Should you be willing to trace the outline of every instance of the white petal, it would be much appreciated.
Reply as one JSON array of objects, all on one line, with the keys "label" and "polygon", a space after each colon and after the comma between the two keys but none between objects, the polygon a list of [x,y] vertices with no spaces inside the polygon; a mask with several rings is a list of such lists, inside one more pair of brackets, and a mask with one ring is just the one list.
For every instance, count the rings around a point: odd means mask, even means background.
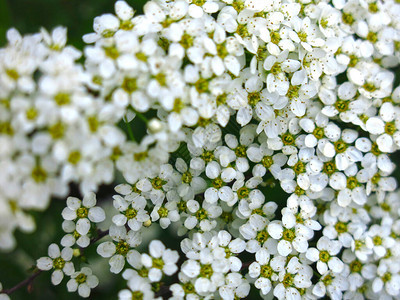
[{"label": "white petal", "polygon": [[318,260],[319,258],[319,253],[318,249],[314,248],[309,248],[306,253],[306,255],[307,259],[308,259],[314,262]]},{"label": "white petal", "polygon": [[36,264],[39,269],[42,270],[50,270],[53,266],[53,260],[51,258],[47,257],[42,257],[38,259]]},{"label": "white petal", "polygon": [[51,276],[51,281],[53,285],[57,285],[60,284],[64,276],[64,273],[60,270],[58,269],[54,271]]},{"label": "white petal", "polygon": [[76,228],[77,232],[82,235],[86,235],[89,232],[90,228],[90,221],[86,218],[82,218],[77,221]]},{"label": "white petal", "polygon": [[150,242],[149,247],[149,251],[151,256],[156,258],[160,258],[163,254],[165,250],[165,246],[164,245],[161,241],[157,240],[154,240]]},{"label": "white petal", "polygon": [[117,274],[120,273],[123,268],[125,264],[125,258],[121,255],[114,255],[109,261],[110,267],[111,265],[110,272]]},{"label": "white petal", "polygon": [[344,264],[343,263],[339,258],[335,257],[331,257],[329,261],[328,260],[328,265],[329,267],[333,272],[338,273],[342,272],[343,268],[344,268]]},{"label": "white petal", "polygon": [[54,259],[55,258],[60,257],[61,254],[60,249],[58,245],[53,243],[53,244],[50,245],[48,249],[48,253],[50,257]]},{"label": "white petal", "polygon": [[89,209],[88,217],[90,220],[91,221],[97,223],[101,222],[105,220],[105,214],[104,210],[100,207],[93,207]]},{"label": "white petal", "polygon": [[111,242],[103,242],[105,243],[101,243],[97,248],[97,252],[100,256],[105,257],[110,257],[114,254],[116,250],[116,246]]},{"label": "white petal", "polygon": [[283,229],[281,225],[273,222],[271,222],[268,226],[268,231],[269,235],[275,239],[280,239],[282,237]]},{"label": "white petal", "polygon": [[83,206],[89,208],[93,207],[96,203],[96,196],[93,192],[89,192],[91,193],[86,194],[82,202]]},{"label": "white petal", "polygon": [[384,131],[385,127],[385,123],[378,117],[372,117],[368,119],[366,123],[366,128],[370,133],[375,134],[382,134]]},{"label": "white petal", "polygon": [[292,246],[290,242],[285,240],[281,240],[278,244],[277,248],[280,255],[285,256],[285,257],[289,255],[292,251]]},{"label": "white petal", "polygon": [[89,287],[86,283],[82,283],[84,284],[80,284],[78,288],[78,293],[81,297],[86,298],[90,296],[91,289]]}]

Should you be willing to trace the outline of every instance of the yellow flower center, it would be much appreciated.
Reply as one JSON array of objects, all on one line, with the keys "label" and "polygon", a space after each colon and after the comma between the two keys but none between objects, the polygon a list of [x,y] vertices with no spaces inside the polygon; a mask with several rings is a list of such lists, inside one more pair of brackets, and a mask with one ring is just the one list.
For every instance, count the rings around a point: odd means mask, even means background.
[{"label": "yellow flower center", "polygon": [[290,242],[294,240],[296,236],[294,230],[295,229],[287,229],[285,228],[283,232],[282,237],[283,239]]},{"label": "yellow flower center", "polygon": [[78,218],[86,218],[88,215],[88,209],[85,207],[79,207],[81,208],[77,209],[77,213],[76,211]]},{"label": "yellow flower center", "polygon": [[319,260],[322,262],[326,263],[328,262],[330,258],[330,254],[325,250],[324,251],[320,251],[319,256]]},{"label": "yellow flower center", "polygon": [[54,99],[57,105],[61,106],[69,104],[71,101],[70,95],[66,93],[59,93],[54,96]]},{"label": "yellow flower center", "polygon": [[86,282],[87,277],[84,273],[80,273],[75,279],[78,284],[82,284],[82,283]]},{"label": "yellow flower center", "polygon": [[123,90],[130,94],[137,90],[138,86],[137,85],[137,79],[135,78],[125,77],[121,86]]},{"label": "yellow flower center", "polygon": [[65,265],[66,262],[65,261],[62,257],[59,257],[53,260],[53,267],[56,269],[63,269]]},{"label": "yellow flower center", "polygon": [[117,253],[124,256],[127,254],[130,248],[129,244],[125,241],[122,240],[118,242],[116,246],[116,253]]},{"label": "yellow flower center", "polygon": [[158,209],[158,213],[161,219],[162,218],[166,218],[168,215],[169,210],[166,208],[162,206]]}]

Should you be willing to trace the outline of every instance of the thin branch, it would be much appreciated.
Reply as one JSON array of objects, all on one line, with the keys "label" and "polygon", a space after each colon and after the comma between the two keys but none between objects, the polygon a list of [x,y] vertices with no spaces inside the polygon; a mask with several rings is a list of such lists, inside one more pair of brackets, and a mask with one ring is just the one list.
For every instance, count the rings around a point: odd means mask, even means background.
[{"label": "thin branch", "polygon": [[[1,291],[1,293],[3,293],[9,295],[16,291],[17,290],[27,285],[29,286],[29,285],[33,283],[34,279],[44,272],[43,271],[38,269],[37,269],[34,274],[33,274],[29,277],[15,285],[14,287]],[[89,246],[93,244],[99,240],[109,234],[109,230],[104,231],[98,230],[98,234],[97,237],[93,238],[90,242]]]},{"label": "thin branch", "polygon": [[243,271],[244,269],[249,267],[252,263],[253,262],[246,262],[244,263],[243,263],[241,268],[240,271]]},{"label": "thin branch", "polygon": [[123,118],[125,124],[128,131],[129,139],[130,137],[131,141],[134,141],[135,143],[136,140],[133,133],[132,129],[129,122],[124,118],[124,120]]},{"label": "thin branch", "polygon": [[98,236],[94,238],[91,240],[89,245],[93,244],[104,237],[109,234],[109,230],[104,231],[98,230]]},{"label": "thin branch", "polygon": [[29,277],[19,283],[13,287],[9,289],[3,290],[2,293],[4,293],[8,295],[12,294],[12,293],[21,288],[32,283],[35,278],[40,275],[43,271],[41,270],[37,270],[36,272]]}]

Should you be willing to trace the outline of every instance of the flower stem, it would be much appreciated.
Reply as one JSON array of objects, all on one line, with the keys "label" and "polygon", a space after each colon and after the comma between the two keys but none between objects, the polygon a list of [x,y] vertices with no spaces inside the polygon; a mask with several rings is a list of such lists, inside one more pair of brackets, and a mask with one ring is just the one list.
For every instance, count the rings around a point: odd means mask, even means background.
[{"label": "flower stem", "polygon": [[123,119],[125,124],[126,125],[129,137],[132,141],[136,141],[136,139],[134,137],[132,129],[129,122],[127,122],[127,121],[125,118]]},{"label": "flower stem", "polygon": [[137,116],[144,122],[147,124],[149,121],[143,114],[135,110],[136,111],[134,111]]},{"label": "flower stem", "polygon": [[91,238],[90,245],[96,242],[104,237],[109,234],[109,230],[104,231],[98,230],[98,236],[92,239]]}]

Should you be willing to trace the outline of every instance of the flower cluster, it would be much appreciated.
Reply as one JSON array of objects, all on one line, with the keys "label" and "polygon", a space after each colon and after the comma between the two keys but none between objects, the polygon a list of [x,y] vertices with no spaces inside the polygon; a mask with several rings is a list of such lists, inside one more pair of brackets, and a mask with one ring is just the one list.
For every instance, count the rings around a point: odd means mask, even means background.
[{"label": "flower cluster", "polygon": [[13,28],[7,32],[8,45],[0,50],[0,160],[1,166],[0,189],[0,249],[12,249],[15,245],[13,231],[17,228],[27,232],[33,231],[35,227],[33,219],[26,211],[33,210],[44,210],[52,197],[64,197],[68,194],[70,181],[78,183],[83,193],[96,190],[99,184],[112,182],[114,177],[113,162],[115,158],[115,149],[126,139],[124,134],[116,125],[120,117],[106,101],[88,92],[86,82],[88,76],[80,64],[75,61],[81,57],[81,52],[70,46],[66,46],[66,29],[60,27],[53,30],[51,34],[44,30],[37,34],[23,37]]},{"label": "flower cluster", "polygon": [[[67,207],[63,210],[62,215],[65,219],[62,225],[63,230],[67,233],[61,240],[62,250],[55,242],[48,247],[48,256],[39,258],[36,263],[37,269],[41,271],[48,271],[53,270],[51,277],[52,284],[59,285],[62,281],[65,275],[69,276],[70,278],[66,285],[69,292],[73,292],[77,291],[80,296],[86,298],[90,296],[91,290],[97,286],[99,282],[98,278],[92,274],[91,268],[84,266],[77,272],[75,268],[77,261],[76,257],[82,257],[84,249],[91,243],[91,238],[96,238],[98,234],[96,229],[96,223],[103,221],[105,218],[104,210],[96,205],[96,197],[94,193],[88,193],[83,200],[73,197],[67,198]],[[72,248],[76,244],[77,248]]]},{"label": "flower cluster", "polygon": [[[282,299],[396,299],[400,297],[400,194],[394,174],[393,154],[400,149],[400,87],[396,85],[400,61],[400,4],[396,0],[300,1],[280,0],[151,0],[145,4],[143,15],[139,15],[124,1],[115,2],[115,14],[105,14],[94,19],[94,32],[84,36],[83,67],[74,61],[82,55],[65,44],[65,31],[59,27],[50,35],[46,32],[22,38],[14,29],[8,32],[9,45],[0,52],[0,100],[0,145],[0,162],[5,171],[0,176],[0,218],[0,246],[11,248],[13,229],[33,229],[24,209],[45,207],[51,195],[65,196],[69,181],[79,182],[85,199],[69,197],[64,212],[62,251],[53,243],[49,248],[49,257],[39,258],[37,265],[40,270],[53,270],[52,283],[59,284],[65,274],[71,277],[66,287],[86,298],[99,281],[87,267],[75,273],[71,260],[75,243],[82,249],[97,241],[95,223],[105,220],[104,211],[96,205],[94,191],[102,183],[114,180],[114,168],[121,173],[125,182],[116,184],[107,242],[98,245],[96,253],[109,259],[110,272],[122,275],[129,287],[119,292],[119,299],[241,299],[255,296]],[[150,241],[149,254],[139,253],[138,249],[153,223],[181,238],[180,249],[170,250],[159,240]]]}]

